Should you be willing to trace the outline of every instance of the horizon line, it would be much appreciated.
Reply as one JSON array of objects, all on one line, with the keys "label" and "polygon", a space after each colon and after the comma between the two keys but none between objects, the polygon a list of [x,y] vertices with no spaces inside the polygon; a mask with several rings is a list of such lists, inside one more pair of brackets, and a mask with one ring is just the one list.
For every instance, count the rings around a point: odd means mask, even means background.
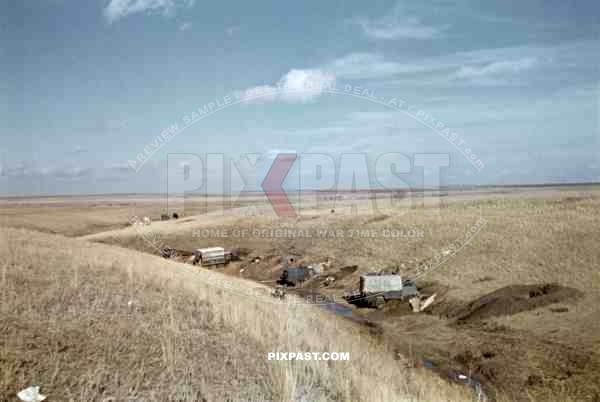
[{"label": "horizon line", "polygon": [[[428,188],[416,189],[398,189],[382,187],[380,188],[369,188],[349,190],[324,190],[322,191],[317,189],[291,190],[284,189],[285,194],[312,193],[321,193],[325,194],[336,193],[379,193],[391,191],[395,191],[417,193],[425,191],[447,191],[477,189],[502,188],[532,188],[555,187],[584,186],[589,186],[600,185],[600,181],[583,181],[581,182],[553,182],[522,184],[460,184]],[[152,196],[157,197],[164,196],[168,196],[168,193],[162,192],[150,192],[132,193],[117,192],[113,193],[89,193],[67,194],[30,194],[26,195],[22,194],[0,195],[0,200],[13,199],[41,198],[84,197],[115,196]],[[227,195],[227,193],[213,193],[191,192],[186,195],[195,196],[218,196]],[[248,195],[265,194],[261,190],[244,192]]]}]

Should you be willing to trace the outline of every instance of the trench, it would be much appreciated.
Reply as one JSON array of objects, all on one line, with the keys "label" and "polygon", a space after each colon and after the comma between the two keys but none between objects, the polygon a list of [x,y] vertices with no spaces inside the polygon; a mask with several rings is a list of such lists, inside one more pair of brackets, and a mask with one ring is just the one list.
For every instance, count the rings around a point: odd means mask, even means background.
[{"label": "trench", "polygon": [[[451,383],[460,384],[470,387],[478,401],[487,402],[492,402],[491,394],[488,387],[480,381],[476,379],[454,370],[434,364],[433,362],[427,359],[421,358],[420,360],[423,367],[441,377]],[[351,321],[357,324],[373,329],[382,331],[380,325],[373,321],[365,317],[356,315],[352,308],[340,303],[332,302],[334,303],[312,303],[327,312]],[[323,296],[314,290],[300,289],[290,289],[289,292],[304,296],[308,294],[315,296]]]},{"label": "trench", "polygon": [[[338,302],[322,303],[317,302],[316,300],[328,299],[327,295],[322,294],[315,289],[307,288],[293,288],[288,288],[289,293],[304,297],[310,295],[314,301],[310,302],[325,311],[334,315],[350,321],[367,329],[370,334],[375,336],[383,334],[383,329],[381,325],[375,321],[366,317],[355,314],[354,309],[344,304]],[[466,375],[458,371],[452,369],[443,364],[437,364],[430,360],[420,356],[417,360],[420,364],[420,366],[430,371],[441,378],[451,383],[469,387],[472,391],[476,400],[483,402],[490,402],[494,401],[492,389],[480,380]],[[261,283],[254,278],[254,282]],[[183,255],[184,251],[178,250]]]}]

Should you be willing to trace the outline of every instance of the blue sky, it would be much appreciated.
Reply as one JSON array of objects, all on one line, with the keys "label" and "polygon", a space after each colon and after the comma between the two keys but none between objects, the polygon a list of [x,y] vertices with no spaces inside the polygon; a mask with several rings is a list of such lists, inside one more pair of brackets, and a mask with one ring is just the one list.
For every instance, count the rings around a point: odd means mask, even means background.
[{"label": "blue sky", "polygon": [[[441,184],[492,184],[588,181],[600,179],[600,70],[599,3],[592,1],[389,1],[270,1],[132,0],[88,1],[60,0],[25,0],[6,6],[1,16],[0,54],[1,194],[29,194],[139,192],[163,192],[167,190],[167,154],[194,153],[205,159],[206,153],[220,153],[239,162],[248,153],[262,153],[256,173],[259,184],[278,151],[329,153],[337,162],[341,153],[366,152],[370,165],[384,152],[401,152],[412,160],[415,153],[449,153],[449,166],[441,171]],[[367,99],[326,92],[275,95],[232,105],[202,119],[175,135],[137,171],[129,165],[163,131],[207,103],[242,94],[257,86],[333,80],[341,87],[352,85],[373,91],[385,104],[394,97],[432,116],[464,141],[462,152],[423,122]],[[427,172],[415,166],[405,178],[412,186],[422,182]],[[478,170],[464,153],[468,147],[485,166]],[[295,165],[285,186],[294,188],[300,174]]]}]

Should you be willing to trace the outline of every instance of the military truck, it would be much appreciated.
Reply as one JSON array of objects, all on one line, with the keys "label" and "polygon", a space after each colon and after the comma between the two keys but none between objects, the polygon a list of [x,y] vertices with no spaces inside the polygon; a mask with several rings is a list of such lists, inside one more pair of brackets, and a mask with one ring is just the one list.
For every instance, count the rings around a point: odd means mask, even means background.
[{"label": "military truck", "polygon": [[286,286],[296,286],[306,281],[316,275],[314,269],[307,267],[295,267],[293,268],[287,268],[283,269],[280,278],[277,282],[278,284]]},{"label": "military truck", "polygon": [[359,290],[346,297],[347,301],[352,304],[374,306],[380,309],[388,300],[404,300],[418,295],[418,291],[415,284],[410,281],[403,281],[401,275],[394,273],[367,273],[360,276]]},{"label": "military truck", "polygon": [[212,248],[196,249],[194,252],[195,259],[194,260],[194,264],[199,264],[203,266],[216,265],[224,265],[228,264],[231,260],[231,254],[225,251],[224,247],[210,247]]}]

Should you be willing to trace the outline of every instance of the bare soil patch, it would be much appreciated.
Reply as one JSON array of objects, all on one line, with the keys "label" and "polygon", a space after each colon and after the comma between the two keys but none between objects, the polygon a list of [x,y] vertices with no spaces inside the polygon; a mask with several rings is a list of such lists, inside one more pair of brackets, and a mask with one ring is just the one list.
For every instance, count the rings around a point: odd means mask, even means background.
[{"label": "bare soil patch", "polygon": [[440,306],[437,310],[446,310],[439,313],[446,318],[455,319],[460,323],[478,321],[493,317],[511,315],[540,308],[554,303],[574,301],[584,294],[579,290],[555,284],[543,284],[539,285],[514,285],[501,288],[483,296],[465,305],[451,307]]}]

